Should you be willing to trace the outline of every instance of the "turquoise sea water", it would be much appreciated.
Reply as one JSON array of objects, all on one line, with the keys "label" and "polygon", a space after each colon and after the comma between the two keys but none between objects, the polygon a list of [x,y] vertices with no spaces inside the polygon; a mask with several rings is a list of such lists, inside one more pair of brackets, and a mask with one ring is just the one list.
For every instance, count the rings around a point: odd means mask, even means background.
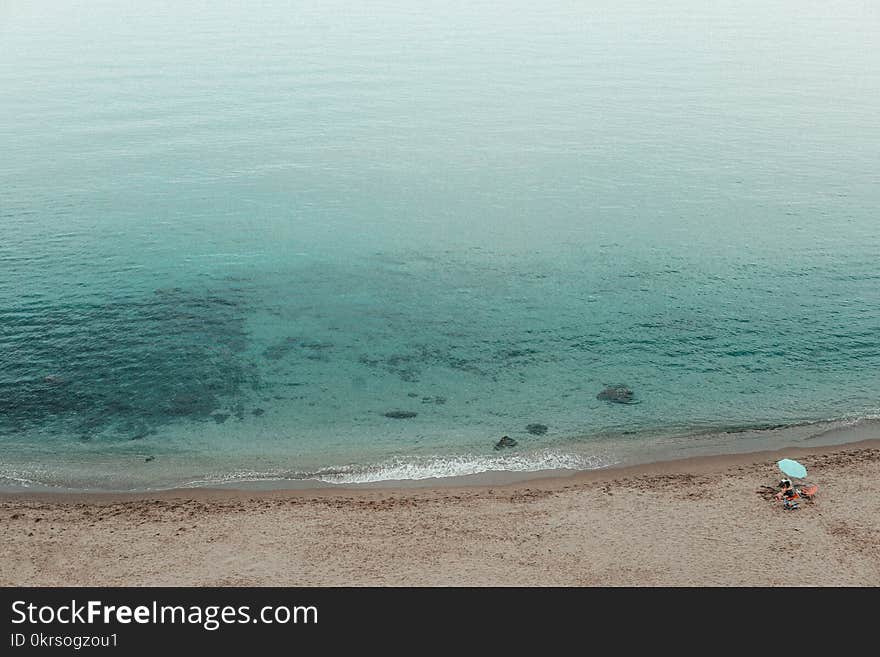
[{"label": "turquoise sea water", "polygon": [[[656,457],[796,442],[828,428],[880,415],[880,96],[880,10],[869,2],[506,2],[247,2],[11,2],[0,8],[0,484],[126,489],[278,478],[352,482],[547,468],[587,468]],[[611,404],[595,396],[614,383],[631,387],[637,404]],[[519,442],[512,450],[492,449],[505,433]],[[542,435],[526,432],[529,423],[548,426]]]}]

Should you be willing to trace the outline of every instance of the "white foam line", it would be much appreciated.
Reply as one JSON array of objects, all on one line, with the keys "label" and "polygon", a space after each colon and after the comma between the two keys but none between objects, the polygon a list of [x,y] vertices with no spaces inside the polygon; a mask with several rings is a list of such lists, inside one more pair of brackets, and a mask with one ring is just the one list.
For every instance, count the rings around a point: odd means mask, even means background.
[{"label": "white foam line", "polygon": [[455,477],[492,472],[530,472],[546,470],[585,470],[606,467],[613,463],[597,456],[580,456],[573,454],[547,450],[538,453],[480,457],[468,456],[456,456],[397,459],[374,466],[362,467],[352,465],[336,469],[331,473],[318,472],[314,478],[327,483],[342,484],[355,484],[395,480],[414,480]]},{"label": "white foam line", "polygon": [[614,465],[617,461],[594,456],[583,456],[550,450],[545,450],[537,453],[496,456],[443,456],[400,458],[369,466],[350,464],[338,467],[328,467],[312,473],[285,471],[241,471],[207,476],[180,485],[185,488],[248,482],[297,481],[313,480],[331,484],[357,484],[387,481],[398,481],[456,477],[493,472],[531,472],[549,470],[586,470],[603,468]]}]

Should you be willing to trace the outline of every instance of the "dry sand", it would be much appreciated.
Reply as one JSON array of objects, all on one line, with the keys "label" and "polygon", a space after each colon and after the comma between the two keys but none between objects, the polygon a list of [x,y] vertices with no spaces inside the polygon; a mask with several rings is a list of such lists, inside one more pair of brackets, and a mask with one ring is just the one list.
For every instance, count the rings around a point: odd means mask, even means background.
[{"label": "dry sand", "polygon": [[[848,445],[690,459],[495,486],[453,488],[284,491],[180,490],[148,495],[0,495],[0,585],[177,585],[216,586],[482,585],[648,586],[763,585],[880,586],[880,441],[872,440]],[[790,512],[761,492],[779,481],[775,461],[783,457],[799,458],[809,469],[809,479],[821,487],[816,500]]]}]

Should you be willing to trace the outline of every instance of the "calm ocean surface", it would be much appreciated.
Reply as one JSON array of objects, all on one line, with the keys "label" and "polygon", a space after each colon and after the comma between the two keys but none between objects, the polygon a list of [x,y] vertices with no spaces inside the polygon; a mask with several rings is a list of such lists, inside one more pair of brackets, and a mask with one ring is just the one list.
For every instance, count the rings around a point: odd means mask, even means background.
[{"label": "calm ocean surface", "polygon": [[[132,489],[271,479],[317,479],[345,483],[514,470],[597,467],[658,457],[796,443],[822,430],[880,415],[880,11],[875,2],[633,2],[607,1],[491,2],[81,2],[9,0],[0,5],[0,486]],[[631,387],[636,404],[610,404],[595,395],[614,383]],[[492,449],[505,433],[519,442],[509,450]]]}]

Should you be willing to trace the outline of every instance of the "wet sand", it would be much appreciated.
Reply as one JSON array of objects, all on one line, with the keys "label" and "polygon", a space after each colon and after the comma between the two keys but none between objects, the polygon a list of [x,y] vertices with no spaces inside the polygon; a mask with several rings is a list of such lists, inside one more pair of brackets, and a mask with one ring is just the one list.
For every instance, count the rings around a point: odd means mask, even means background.
[{"label": "wet sand", "polygon": [[[593,586],[857,586],[880,586],[880,440],[872,439],[850,444],[694,458],[502,484],[271,491],[190,489],[138,494],[0,494],[0,585],[358,586],[362,585]],[[786,456],[805,464],[820,493],[796,511],[785,511],[764,487],[779,482],[775,461]]]}]

